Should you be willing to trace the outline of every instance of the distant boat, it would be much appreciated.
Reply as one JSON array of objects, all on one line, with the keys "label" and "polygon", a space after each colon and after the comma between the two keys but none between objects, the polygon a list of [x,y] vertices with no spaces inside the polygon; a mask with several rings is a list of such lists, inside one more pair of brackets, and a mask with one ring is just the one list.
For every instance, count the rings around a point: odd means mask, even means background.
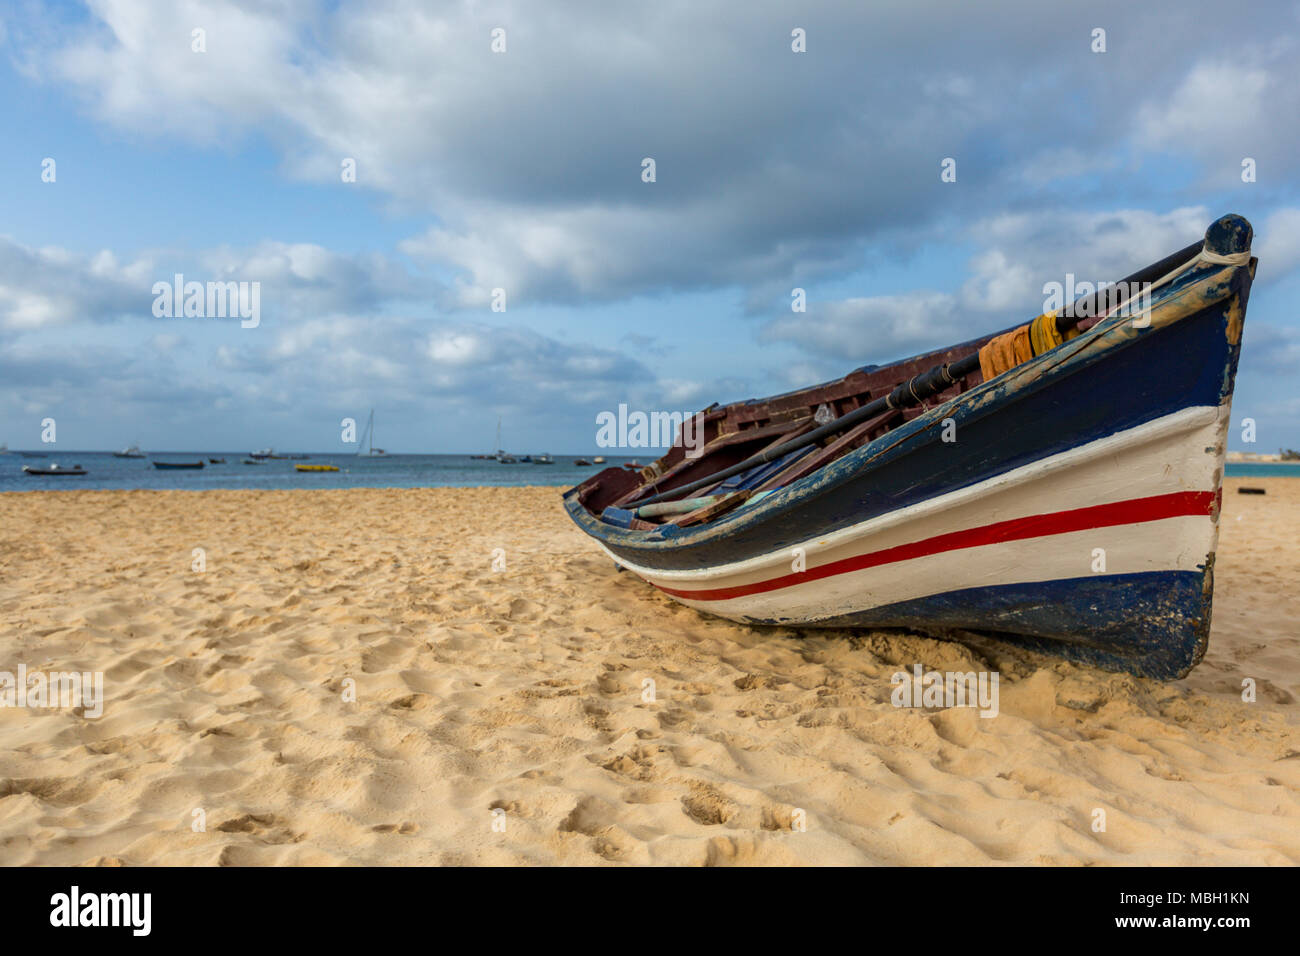
[{"label": "distant boat", "polygon": [[585,466],[589,466],[593,463],[583,458],[579,458],[574,461],[574,465],[580,467]]},{"label": "distant boat", "polygon": [[594,464],[606,464],[606,458],[602,456],[597,456],[592,459]]},{"label": "distant boat", "polygon": [[208,458],[208,462],[211,464],[225,464],[227,459],[223,458]]},{"label": "distant boat", "polygon": [[31,466],[23,466],[23,471],[29,475],[38,476],[52,476],[56,477],[71,476],[83,476],[87,473],[79,464],[68,468],[62,468],[56,463],[51,463],[48,468],[35,468]]},{"label": "distant boat", "polygon": [[296,471],[301,472],[339,472],[339,466],[323,464],[295,464]]},{"label": "distant boat", "polygon": [[544,454],[536,456],[532,459],[532,463],[545,465],[554,464],[555,462],[554,458],[548,454]]},{"label": "distant boat", "polygon": [[251,457],[242,459],[241,463],[245,465],[265,465],[269,462],[264,458],[253,458]]},{"label": "distant boat", "polygon": [[138,444],[133,444],[119,451],[113,452],[114,457],[125,458],[141,459],[147,456],[142,452]]},{"label": "distant boat", "polygon": [[532,457],[528,455],[524,455],[520,457],[519,456],[518,461],[522,463],[532,463],[533,461]]},{"label": "distant boat", "polygon": [[[497,431],[497,450],[494,456],[493,456],[498,463],[509,464],[519,463],[520,459],[510,454],[501,448],[501,419],[499,416]],[[526,462],[532,461],[530,457],[524,456],[522,460]]]},{"label": "distant boat", "polygon": [[279,460],[302,459],[309,457],[305,455],[294,455],[276,454],[272,448],[268,447],[257,451],[250,452],[249,457],[253,459],[262,460]]},{"label": "distant boat", "polygon": [[643,467],[637,460],[633,459],[632,461],[627,462],[622,466],[626,469],[631,470],[638,470]]},{"label": "distant boat", "polygon": [[359,456],[378,457],[387,456],[385,449],[374,447],[373,441],[374,435],[374,410],[371,409],[366,428],[358,445],[366,445],[368,439],[370,444],[363,450],[360,446],[357,455]]},{"label": "distant boat", "polygon": [[156,469],[165,470],[196,469],[201,469],[206,466],[204,461],[201,459],[194,462],[173,462],[153,461],[152,464]]},{"label": "distant boat", "polygon": [[13,454],[8,448],[7,443],[0,443],[0,455]]}]

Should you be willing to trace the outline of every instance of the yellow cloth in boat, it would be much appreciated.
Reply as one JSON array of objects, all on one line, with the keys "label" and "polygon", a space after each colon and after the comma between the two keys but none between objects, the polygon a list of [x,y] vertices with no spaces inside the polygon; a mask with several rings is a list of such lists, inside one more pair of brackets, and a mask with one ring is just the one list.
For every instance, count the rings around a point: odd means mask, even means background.
[{"label": "yellow cloth in boat", "polygon": [[1062,336],[1057,327],[1058,312],[1054,310],[1039,316],[1030,323],[1030,334],[1033,354],[1037,356],[1061,344],[1065,341],[1077,337],[1080,333],[1077,328],[1072,327]]},{"label": "yellow cloth in boat", "polygon": [[1030,325],[1027,324],[1016,329],[993,338],[979,350],[980,365],[984,380],[987,381],[1032,358],[1034,354],[1030,336]]},{"label": "yellow cloth in boat", "polygon": [[1071,328],[1063,337],[1056,327],[1057,312],[1053,311],[1039,316],[1029,323],[992,339],[981,348],[979,354],[982,375],[985,382],[1002,373],[1079,335],[1078,329]]}]

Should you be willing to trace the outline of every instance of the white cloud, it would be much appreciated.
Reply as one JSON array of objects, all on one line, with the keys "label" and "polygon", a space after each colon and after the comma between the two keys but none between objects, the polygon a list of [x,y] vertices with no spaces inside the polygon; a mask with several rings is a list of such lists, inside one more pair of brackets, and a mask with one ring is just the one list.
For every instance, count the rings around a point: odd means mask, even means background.
[{"label": "white cloud", "polygon": [[806,313],[776,319],[765,326],[762,336],[769,340],[785,340],[812,354],[842,360],[848,355],[863,360],[886,361],[964,338],[955,299],[951,294],[923,291],[909,294],[854,298],[826,303],[810,302]]},{"label": "white cloud", "polygon": [[[477,307],[496,286],[534,301],[592,302],[663,291],[740,285],[763,297],[793,278],[843,270],[871,242],[932,231],[960,203],[966,220],[1005,204],[1006,167],[1032,187],[1111,171],[1126,139],[1143,147],[1221,157],[1216,150],[1295,142],[1278,117],[1297,113],[1287,53],[1262,15],[1237,24],[1245,66],[1221,64],[1222,45],[1196,2],[1153,16],[1118,2],[1101,4],[1113,38],[1142,35],[1143,57],[1107,54],[1088,103],[1063,118],[1059,49],[1041,39],[1060,28],[1059,12],[1049,6],[1020,1],[994,21],[965,2],[892,10],[883,29],[879,9],[815,3],[808,9],[810,51],[790,54],[788,14],[759,5],[736,17],[700,18],[691,4],[491,3],[433,7],[411,0],[253,5],[221,0],[148,3],[94,0],[92,23],[24,31],[19,57],[31,73],[76,90],[103,121],[145,136],[172,137],[229,148],[249,136],[265,136],[278,148],[286,175],[339,186],[340,161],[356,159],[359,189],[378,190],[398,211],[436,216],[438,224],[409,240],[405,251],[458,273],[446,305]],[[1295,170],[1300,150],[1261,149],[1262,175],[1279,178]],[[938,159],[961,157],[961,191],[936,189]],[[309,283],[329,270],[306,251],[288,270]],[[488,30],[507,25],[508,53],[492,54]],[[650,154],[658,161],[658,182],[640,182],[640,160]],[[1044,129],[1067,133],[1072,145],[1044,150]],[[919,70],[914,51],[922,42],[942,70]],[[986,294],[1010,302],[1016,279],[989,286]],[[207,53],[191,51],[191,29],[206,30]],[[990,29],[1003,55],[988,56]],[[1152,63],[1174,64],[1152,78]]]},{"label": "white cloud", "polygon": [[[957,292],[923,290],[821,303],[810,297],[807,313],[782,316],[763,326],[764,340],[789,342],[809,354],[831,359],[847,354],[885,361],[963,340],[1033,318],[1046,307],[1045,283],[1065,283],[1070,272],[1077,282],[1116,281],[1185,246],[1203,234],[1212,218],[1203,207],[1183,207],[1164,213],[1127,209],[1088,213],[1059,209],[1033,214],[1004,214],[974,223],[966,234],[981,245],[966,265],[968,275]],[[1297,241],[1296,224],[1289,215],[1278,215],[1276,231],[1279,245]]]},{"label": "white cloud", "polygon": [[1265,69],[1236,62],[1217,60],[1199,63],[1188,73],[1172,96],[1144,105],[1137,118],[1140,139],[1157,148],[1198,149],[1205,140],[1219,140],[1226,137],[1238,140],[1245,134],[1259,128],[1274,80]]},{"label": "white cloud", "polygon": [[151,301],[148,285],[140,279],[151,267],[150,260],[143,258],[121,267],[112,252],[105,250],[89,256],[80,255],[59,247],[31,248],[0,236],[0,329],[31,330],[66,324],[88,316],[106,319],[116,319],[129,314],[148,314]]},{"label": "white cloud", "polygon": [[469,365],[481,360],[489,353],[488,343],[478,336],[469,334],[462,331],[444,330],[430,336],[428,344],[428,355],[436,364],[458,366]]},{"label": "white cloud", "polygon": [[1261,263],[1257,278],[1263,281],[1284,277],[1300,267],[1300,208],[1289,207],[1277,210],[1261,223],[1255,224],[1256,232],[1254,251]]},{"label": "white cloud", "polygon": [[1300,158],[1300,127],[1290,119],[1300,114],[1300,85],[1295,82],[1296,26],[1293,12],[1291,24],[1271,24],[1270,36],[1251,42],[1242,38],[1227,48],[1214,49],[1189,58],[1193,65],[1172,89],[1158,77],[1146,85],[1146,96],[1131,120],[1134,142],[1141,148],[1201,161],[1201,180],[1220,187],[1241,186],[1242,160],[1255,159],[1257,184],[1277,184],[1295,176]]}]

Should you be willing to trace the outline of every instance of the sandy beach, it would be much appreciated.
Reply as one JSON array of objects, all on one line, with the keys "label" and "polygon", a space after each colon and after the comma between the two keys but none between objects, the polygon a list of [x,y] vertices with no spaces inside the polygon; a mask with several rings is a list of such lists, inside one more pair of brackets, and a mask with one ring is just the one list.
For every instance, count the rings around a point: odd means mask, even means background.
[{"label": "sandy beach", "polygon": [[[65,709],[0,708],[0,863],[117,865],[582,864],[1266,864],[1300,863],[1300,537],[1300,481],[1230,478],[1225,489],[1212,639],[1206,660],[1185,680],[1166,684],[1079,667],[982,639],[968,645],[901,633],[805,632],[743,626],[698,615],[616,569],[563,515],[557,488],[255,491],[67,491],[0,494],[0,669],[103,671],[106,702],[98,719]],[[942,670],[997,670],[1001,676],[1000,715],[984,720],[971,709],[902,709],[891,706],[891,674],[918,664]],[[1257,701],[1242,702],[1242,679],[1255,680]],[[1267,488],[1264,496],[1237,494],[1240,484]]]}]

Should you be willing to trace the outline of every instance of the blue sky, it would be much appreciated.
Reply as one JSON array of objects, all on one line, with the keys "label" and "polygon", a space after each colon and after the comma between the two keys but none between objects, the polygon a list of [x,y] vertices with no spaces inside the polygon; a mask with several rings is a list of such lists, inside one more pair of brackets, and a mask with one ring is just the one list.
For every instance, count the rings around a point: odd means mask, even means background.
[{"label": "blue sky", "polygon": [[[44,417],[57,419],[59,446],[80,450],[139,442],[147,449],[339,449],[339,419],[376,409],[384,445],[395,452],[487,451],[503,418],[508,448],[592,452],[598,412],[619,407],[678,410],[777,392],[1008,325],[1042,311],[1043,282],[1117,278],[1192,241],[1222,212],[1239,212],[1255,223],[1260,270],[1251,302],[1233,420],[1256,419],[1259,451],[1300,446],[1300,320],[1292,304],[1300,287],[1299,6],[1253,3],[1249,17],[1216,4],[1093,4],[1074,10],[1039,3],[813,4],[689,5],[360,2],[21,4],[0,17],[0,442],[35,448]],[[262,322],[153,316],[151,287],[179,271],[188,279],[260,282]],[[806,288],[808,312],[790,312],[791,288]],[[957,159],[957,182],[939,181],[944,157]],[[357,182],[340,180],[343,159],[356,159]],[[642,158],[656,159],[656,182],[642,182]],[[1257,181],[1241,182],[1244,157],[1257,161]],[[806,30],[807,52],[791,51],[793,28]],[[506,52],[491,51],[491,30],[505,29]],[[506,290],[506,312],[489,308],[494,288]],[[1092,52],[1094,28],[1106,30],[1106,53]],[[44,158],[56,160],[56,181],[41,182]]]}]

